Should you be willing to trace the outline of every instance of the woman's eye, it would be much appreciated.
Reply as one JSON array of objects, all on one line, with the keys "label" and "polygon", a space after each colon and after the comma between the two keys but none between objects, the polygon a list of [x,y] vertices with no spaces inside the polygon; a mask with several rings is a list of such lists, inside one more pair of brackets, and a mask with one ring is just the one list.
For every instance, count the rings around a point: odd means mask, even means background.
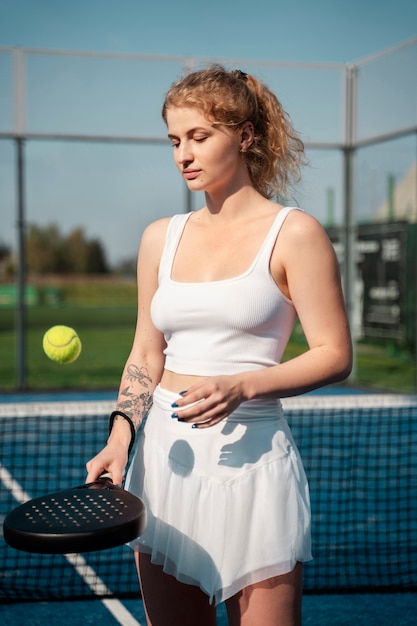
[{"label": "woman's eye", "polygon": [[199,143],[204,141],[208,138],[205,136],[201,137],[194,137],[194,140]]}]

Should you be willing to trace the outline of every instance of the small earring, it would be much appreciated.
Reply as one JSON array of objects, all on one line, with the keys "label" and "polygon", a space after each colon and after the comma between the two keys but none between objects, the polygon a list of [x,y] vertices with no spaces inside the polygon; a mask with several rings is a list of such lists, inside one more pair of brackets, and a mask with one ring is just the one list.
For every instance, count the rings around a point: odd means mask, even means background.
[{"label": "small earring", "polygon": [[240,153],[245,153],[248,151],[245,149],[241,148],[240,151]]}]

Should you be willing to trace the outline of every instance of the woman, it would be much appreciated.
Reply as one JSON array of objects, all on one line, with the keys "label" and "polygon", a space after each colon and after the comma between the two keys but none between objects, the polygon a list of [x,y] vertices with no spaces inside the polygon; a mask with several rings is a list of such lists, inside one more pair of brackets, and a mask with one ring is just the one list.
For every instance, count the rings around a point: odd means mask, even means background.
[{"label": "woman", "polygon": [[[216,623],[214,602],[225,601],[231,626],[294,626],[301,623],[302,563],[310,559],[310,516],[308,487],[301,460],[281,410],[280,399],[344,379],[351,369],[351,343],[336,258],[325,232],[316,220],[299,209],[281,206],[269,198],[284,196],[290,183],[297,180],[303,160],[303,146],[275,95],[253,76],[215,66],[185,76],[169,90],[162,110],[178,169],[191,191],[204,191],[206,205],[198,211],[155,222],[144,231],[138,257],[138,321],[132,349],[123,373],[117,408],[107,446],[87,464],[89,481],[108,470],[116,483],[122,483],[133,426],[136,430],[149,413],[126,478],[126,488],[145,499],[149,520],[143,535],[133,543],[149,626],[208,626]],[[309,346],[305,353],[282,364],[281,358],[298,315]]]}]

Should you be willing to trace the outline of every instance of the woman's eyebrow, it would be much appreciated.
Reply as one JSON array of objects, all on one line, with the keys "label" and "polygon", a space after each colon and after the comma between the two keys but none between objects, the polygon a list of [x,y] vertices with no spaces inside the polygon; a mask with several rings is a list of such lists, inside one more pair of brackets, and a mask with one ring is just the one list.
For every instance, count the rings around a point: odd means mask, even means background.
[{"label": "woman's eyebrow", "polygon": [[[185,133],[188,135],[192,135],[197,132],[205,132],[205,133],[209,132],[209,129],[205,127],[196,127],[191,129],[190,129]],[[179,136],[174,133],[168,133],[168,138],[179,138],[177,137]]]}]

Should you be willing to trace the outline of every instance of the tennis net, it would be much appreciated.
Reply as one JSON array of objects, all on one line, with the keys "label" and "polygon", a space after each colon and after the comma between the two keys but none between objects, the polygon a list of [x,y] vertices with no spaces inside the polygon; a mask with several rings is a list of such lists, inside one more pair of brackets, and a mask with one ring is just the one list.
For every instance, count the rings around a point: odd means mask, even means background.
[{"label": "tennis net", "polygon": [[[313,561],[304,567],[304,591],[315,593],[373,591],[414,590],[417,586],[417,398],[392,395],[311,395],[283,400],[286,414],[302,456],[310,484],[312,509]],[[108,417],[114,406],[113,402],[89,402],[0,404],[0,520],[21,501],[85,482],[85,462],[100,449],[107,436]],[[127,546],[81,555],[39,555],[19,552],[9,547],[1,536],[0,541],[0,601],[5,602],[43,599],[62,599],[113,596],[121,598],[139,595],[138,583],[131,551]]]}]

